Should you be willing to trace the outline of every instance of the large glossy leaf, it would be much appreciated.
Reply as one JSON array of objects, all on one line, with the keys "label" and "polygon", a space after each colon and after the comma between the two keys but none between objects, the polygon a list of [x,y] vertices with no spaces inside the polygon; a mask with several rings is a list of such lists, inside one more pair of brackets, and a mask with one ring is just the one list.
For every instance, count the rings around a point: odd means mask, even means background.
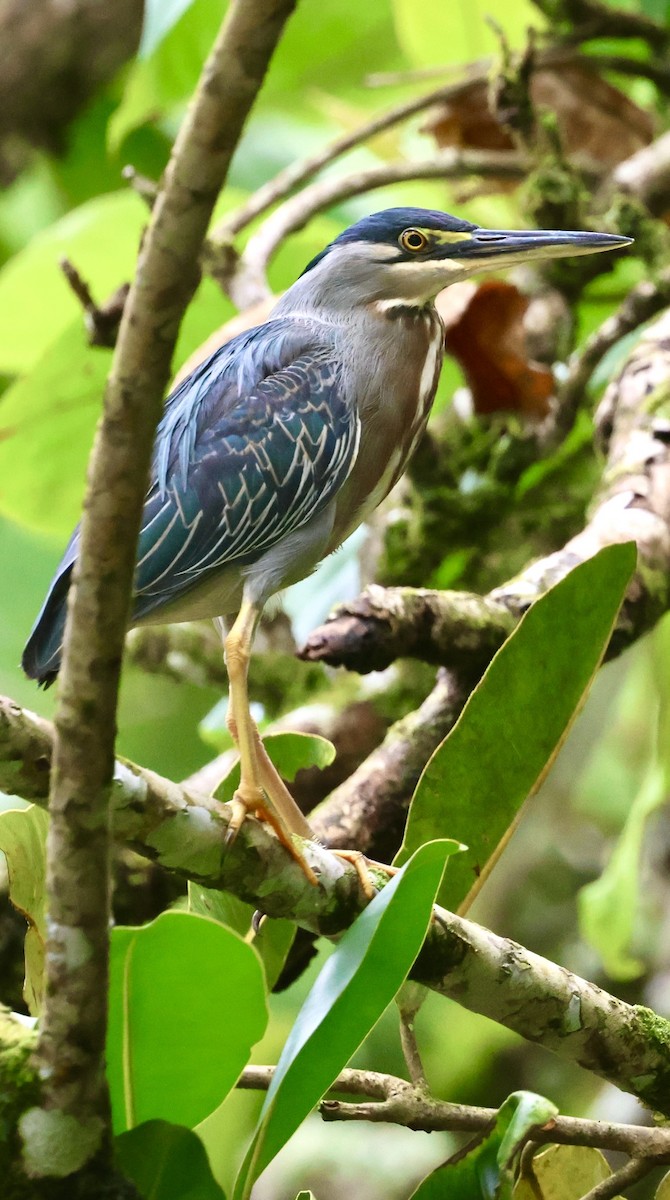
[{"label": "large glossy leaf", "polygon": [[0,310],[3,316],[0,326],[0,372],[10,375],[27,371],[36,365],[49,346],[78,318],[81,324],[81,308],[57,264],[63,256],[70,258],[90,286],[96,301],[101,302],[132,274],[141,232],[147,221],[146,209],[137,195],[128,189],[95,198],[75,209],[36,236],[27,247],[9,261],[0,272]]},{"label": "large glossy leaf", "polygon": [[288,920],[264,918],[257,932],[252,932],[253,907],[227,892],[220,889],[211,889],[190,881],[188,889],[189,911],[205,916],[222,923],[244,938],[258,954],[265,972],[267,989],[271,990],[280,974],[296,934],[296,925]]},{"label": "large glossy leaf", "polygon": [[88,347],[81,318],[75,317],[33,370],[5,393],[0,410],[0,511],[19,523],[44,533],[67,536],[79,514],[84,489],[86,465],[96,422],[100,413],[105,382],[111,359],[111,351]]},{"label": "large glossy leaf", "polygon": [[138,55],[140,59],[150,58],[167,34],[195,0],[145,0],[143,25]]},{"label": "large glossy leaf", "polygon": [[389,1004],[403,982],[423,942],[446,861],[459,847],[454,843],[442,841],[423,846],[371,902],[346,933],[321,972],[301,1010],[282,1053],[256,1129],[235,1186],[235,1200],[246,1200],[254,1181],[320,1099]]},{"label": "large glossy leaf", "polygon": [[116,1157],[122,1172],[135,1183],[144,1200],[225,1200],[224,1193],[213,1177],[205,1149],[197,1135],[188,1128],[153,1119],[115,1138]]},{"label": "large glossy leaf", "polygon": [[521,1151],[531,1130],[544,1125],[558,1113],[554,1104],[537,1094],[521,1091],[511,1094],[499,1109],[493,1130],[464,1155],[460,1153],[427,1176],[413,1193],[411,1200],[488,1200],[510,1200]]},{"label": "large glossy leaf", "polygon": [[250,1049],[263,1034],[267,1020],[263,973],[257,955],[238,935],[214,921],[185,912],[167,912],[143,928],[119,928],[112,930],[110,1000],[107,1058],[115,1131],[119,1132],[147,1120],[158,1118],[192,1127],[217,1107],[232,1087],[249,1058]]},{"label": "large glossy leaf", "polygon": [[10,809],[0,813],[0,849],[6,856],[9,885],[9,896],[14,906],[26,919],[28,926],[25,938],[25,972],[24,997],[32,1015],[40,1015],[43,990],[44,959],[46,935],[46,858],[45,848],[48,825],[48,814],[34,805],[23,809]]},{"label": "large glossy leaf", "polygon": [[401,863],[420,844],[443,833],[460,839],[469,849],[453,863],[439,895],[440,904],[454,910],[469,902],[494,864],[527,796],[540,784],[580,707],[606,647],[623,596],[636,562],[633,543],[610,546],[579,566],[532,605],[512,635],[496,655],[450,734],[435,752],[421,777],[411,806],[403,845],[396,861]]}]

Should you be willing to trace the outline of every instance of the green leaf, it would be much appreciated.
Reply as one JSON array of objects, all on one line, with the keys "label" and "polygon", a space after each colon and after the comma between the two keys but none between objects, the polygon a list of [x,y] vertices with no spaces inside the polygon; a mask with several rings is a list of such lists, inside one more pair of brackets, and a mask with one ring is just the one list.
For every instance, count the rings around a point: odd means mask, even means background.
[{"label": "green leaf", "polygon": [[[298,771],[312,767],[325,768],[333,763],[336,753],[335,748],[329,740],[319,735],[294,732],[279,732],[263,736],[263,743],[273,763],[284,780],[293,781]],[[214,791],[215,797],[222,802],[229,802],[238,788],[240,780],[239,759]]]},{"label": "green leaf", "polygon": [[90,287],[96,301],[101,302],[133,273],[141,232],[147,222],[146,210],[137,195],[128,189],[95,198],[78,207],[37,235],[26,248],[9,260],[0,272],[0,309],[4,315],[0,327],[0,373],[11,375],[31,370],[50,345],[70,327],[76,318],[82,326],[81,307],[68,285],[58,264],[63,255],[70,258]]},{"label": "green leaf", "polygon": [[[462,65],[490,55],[498,56],[500,49],[499,38],[486,19],[489,9],[477,0],[462,0],[458,3],[445,4],[438,0],[424,0],[419,15],[414,0],[393,0],[393,10],[399,43],[413,64],[420,67],[430,67],[452,64]],[[506,39],[513,48],[520,48],[526,43],[528,27],[543,24],[537,9],[527,0],[508,0],[500,17]]]},{"label": "green leaf", "polygon": [[581,1146],[553,1145],[534,1155],[513,1189],[513,1200],[579,1200],[598,1184],[611,1176],[612,1172],[603,1154],[593,1147]]},{"label": "green leaf", "polygon": [[81,318],[75,318],[74,322],[57,340],[30,374],[5,392],[0,413],[0,511],[20,524],[44,533],[67,535],[79,514],[84,490],[86,466],[96,422],[101,411],[102,399],[112,351],[88,348]]},{"label": "green leaf", "polygon": [[663,1178],[660,1182],[655,1195],[655,1200],[670,1200],[670,1171]]},{"label": "green leaf", "polygon": [[419,782],[411,806],[403,845],[395,861],[402,862],[422,843],[446,832],[469,847],[450,867],[438,901],[453,911],[469,902],[496,861],[527,797],[539,786],[577,714],[606,647],[636,559],[634,544],[611,545],[580,565],[532,605],[512,635],[495,656],[481,682],[470,697],[456,725],[430,759]]},{"label": "green leaf", "polygon": [[198,1136],[189,1129],[160,1120],[151,1120],[115,1138],[116,1159],[120,1168],[136,1185],[145,1200],[225,1200],[224,1193],[212,1175],[206,1151]]},{"label": "green leaf", "polygon": [[222,923],[245,939],[249,931],[254,910],[252,906],[230,893],[220,889],[208,888],[189,880],[188,889],[188,911]]},{"label": "green leaf", "polygon": [[185,1126],[194,1126],[218,1106],[233,1086],[249,1058],[250,1049],[263,1034],[267,1021],[263,974],[256,954],[236,933],[213,921],[184,912],[167,912],[143,928],[119,928],[112,930],[110,1000],[107,1058],[115,1131],[119,1132],[156,1117]]},{"label": "green leaf", "polygon": [[145,0],[143,26],[138,54],[138,58],[143,59],[150,58],[165,37],[193,2],[193,0]]},{"label": "green leaf", "polygon": [[254,1182],[329,1087],[393,998],[407,975],[421,947],[431,916],[433,902],[449,855],[458,850],[457,844],[442,841],[423,846],[404,868],[378,894],[347,931],[317,979],[300,1012],[287,1041],[263,1105],[259,1121],[235,1186],[235,1200],[246,1200]]},{"label": "green leaf", "polygon": [[23,994],[31,1014],[37,1016],[40,1012],[43,993],[44,959],[46,936],[46,840],[48,825],[48,813],[33,805],[23,809],[9,809],[0,813],[0,849],[6,856],[10,899],[15,908],[25,917],[28,927],[25,937],[25,980]]},{"label": "green leaf", "polygon": [[520,1153],[531,1130],[542,1126],[557,1115],[558,1110],[553,1103],[534,1093],[520,1091],[511,1094],[499,1109],[493,1130],[466,1153],[460,1152],[453,1160],[449,1160],[424,1179],[412,1195],[412,1200],[486,1200],[510,1200],[514,1179],[518,1169]]},{"label": "green leaf", "polygon": [[[224,0],[192,0],[174,22],[172,18],[179,0],[172,0],[169,12],[162,15],[160,29],[154,19],[147,35],[146,46],[143,32],[142,52],[132,65],[126,79],[122,103],[111,118],[108,129],[108,144],[111,150],[118,151],[128,134],[146,122],[159,120],[175,106],[184,104],[189,100],[198,81],[203,65],[218,32],[226,7]],[[158,0],[155,8],[166,8]]]},{"label": "green leaf", "polygon": [[[50,535],[68,536],[79,515],[83,496],[87,463],[111,360],[111,351],[88,346],[81,316],[77,316],[48,349],[34,369],[5,392],[0,413],[0,512],[19,524]],[[211,279],[204,281],[187,313],[174,356],[177,366],[233,311]]]},{"label": "green leaf", "polygon": [[222,889],[210,889],[189,880],[188,891],[190,911],[220,922],[235,931],[250,944],[259,956],[265,972],[267,990],[271,991],[280,974],[296,935],[296,924],[288,920],[264,918],[257,933],[251,933],[254,908]]},{"label": "green leaf", "polygon": [[581,933],[599,953],[607,973],[612,979],[627,980],[637,978],[646,970],[645,963],[633,955],[630,950],[639,909],[640,871],[643,840],[649,817],[667,802],[666,772],[661,764],[653,762],[650,766],[630,810],[620,837],[605,869],[599,878],[582,888],[579,894],[579,917]]}]

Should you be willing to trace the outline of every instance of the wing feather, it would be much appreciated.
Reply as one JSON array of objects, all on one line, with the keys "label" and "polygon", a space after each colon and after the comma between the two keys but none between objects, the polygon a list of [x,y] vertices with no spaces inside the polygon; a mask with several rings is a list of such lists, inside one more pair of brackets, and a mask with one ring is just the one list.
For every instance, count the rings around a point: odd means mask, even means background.
[{"label": "wing feather", "polygon": [[[133,619],[138,619],[172,601],[231,564],[248,565],[326,507],[347,478],[357,453],[359,426],[355,405],[342,387],[342,363],[328,326],[321,322],[279,318],[242,334],[207,358],[169,397],[156,436],[151,484],[145,504],[139,544]],[[75,530],[24,651],[24,669],[42,682],[50,683],[58,671],[70,575],[78,552],[79,530]]]}]

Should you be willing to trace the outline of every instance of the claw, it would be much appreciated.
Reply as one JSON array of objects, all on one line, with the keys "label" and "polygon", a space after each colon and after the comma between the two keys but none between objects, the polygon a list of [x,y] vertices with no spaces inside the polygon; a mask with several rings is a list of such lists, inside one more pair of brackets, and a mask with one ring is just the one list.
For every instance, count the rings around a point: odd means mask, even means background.
[{"label": "claw", "polygon": [[376,868],[391,876],[397,873],[397,868],[368,859],[361,851],[353,850],[337,850],[331,851],[337,856],[354,867],[359,879],[363,892],[368,900],[373,899],[379,890],[372,878],[370,867]]}]

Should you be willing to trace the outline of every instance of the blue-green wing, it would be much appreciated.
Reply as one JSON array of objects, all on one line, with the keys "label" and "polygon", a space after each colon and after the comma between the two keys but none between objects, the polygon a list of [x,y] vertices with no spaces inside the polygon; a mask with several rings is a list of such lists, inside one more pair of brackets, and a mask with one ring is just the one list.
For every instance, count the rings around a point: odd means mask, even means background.
[{"label": "blue-green wing", "polygon": [[176,409],[162,429],[157,446],[155,476],[146,504],[139,544],[134,615],[136,620],[173,601],[232,564],[248,565],[325,508],[347,478],[356,452],[359,426],[354,408],[342,394],[340,366],[331,346],[316,345],[261,381],[231,406],[227,392],[213,404],[210,397],[195,411],[192,396],[183,398],[184,409],[191,409],[190,422]]},{"label": "blue-green wing", "polygon": [[[357,451],[358,423],[355,410],[344,394],[337,351],[322,322],[280,318],[245,332],[208,357],[168,398],[155,443],[152,481],[146,501],[139,544],[134,619],[155,612],[232,563],[250,564],[326,506],[347,477]],[[79,529],[74,531],[26,645],[22,661],[26,674],[48,685],[59,671],[68,587],[79,547]]]}]

